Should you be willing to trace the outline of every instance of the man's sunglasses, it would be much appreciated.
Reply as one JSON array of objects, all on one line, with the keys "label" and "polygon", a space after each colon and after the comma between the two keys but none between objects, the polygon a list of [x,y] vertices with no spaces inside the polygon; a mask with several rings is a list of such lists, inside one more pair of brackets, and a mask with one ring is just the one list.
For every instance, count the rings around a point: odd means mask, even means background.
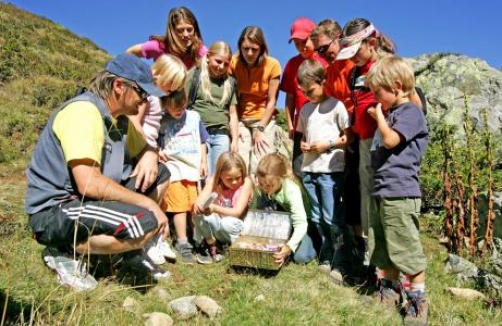
[{"label": "man's sunglasses", "polygon": [[318,47],[314,50],[318,53],[321,54],[327,51],[327,50],[333,42],[334,41],[338,39],[338,37],[334,37],[336,38],[330,39],[332,40],[328,43]]},{"label": "man's sunglasses", "polygon": [[146,91],[139,87],[134,85],[133,85],[131,86],[130,86],[138,95],[142,100],[145,100],[149,95]]}]

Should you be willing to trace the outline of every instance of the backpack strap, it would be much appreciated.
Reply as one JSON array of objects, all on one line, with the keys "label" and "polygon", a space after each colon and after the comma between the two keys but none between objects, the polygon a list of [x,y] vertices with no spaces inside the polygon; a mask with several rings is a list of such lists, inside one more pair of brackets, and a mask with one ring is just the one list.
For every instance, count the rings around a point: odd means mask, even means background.
[{"label": "backpack strap", "polygon": [[188,110],[192,107],[195,102],[197,97],[197,93],[200,81],[200,69],[199,67],[195,67],[194,73],[192,77],[191,87],[190,88],[188,96],[189,97]]},{"label": "backpack strap", "polygon": [[356,80],[358,72],[358,66],[355,66],[352,70],[349,79],[349,83],[350,95],[351,99],[354,104],[354,108],[352,113],[351,116],[351,126],[355,126],[355,122],[356,114],[355,115],[357,104],[357,100],[355,96],[356,82]]}]

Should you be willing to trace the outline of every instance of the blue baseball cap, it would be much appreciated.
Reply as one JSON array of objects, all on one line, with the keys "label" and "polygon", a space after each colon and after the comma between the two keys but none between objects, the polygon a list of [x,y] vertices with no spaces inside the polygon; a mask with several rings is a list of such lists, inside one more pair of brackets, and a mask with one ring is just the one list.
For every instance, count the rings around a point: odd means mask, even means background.
[{"label": "blue baseball cap", "polygon": [[105,69],[108,72],[117,76],[133,81],[142,89],[150,95],[161,97],[166,95],[162,90],[155,86],[152,73],[150,67],[137,56],[125,53],[118,55],[107,63]]}]

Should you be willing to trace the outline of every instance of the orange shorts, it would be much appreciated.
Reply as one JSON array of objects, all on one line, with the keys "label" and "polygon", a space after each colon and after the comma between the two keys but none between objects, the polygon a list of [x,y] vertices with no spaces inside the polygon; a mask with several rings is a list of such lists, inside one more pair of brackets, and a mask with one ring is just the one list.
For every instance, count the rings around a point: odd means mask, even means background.
[{"label": "orange shorts", "polygon": [[197,182],[190,181],[186,180],[181,180],[169,184],[163,203],[161,208],[166,212],[170,212],[175,213],[192,211],[193,205],[197,198]]}]

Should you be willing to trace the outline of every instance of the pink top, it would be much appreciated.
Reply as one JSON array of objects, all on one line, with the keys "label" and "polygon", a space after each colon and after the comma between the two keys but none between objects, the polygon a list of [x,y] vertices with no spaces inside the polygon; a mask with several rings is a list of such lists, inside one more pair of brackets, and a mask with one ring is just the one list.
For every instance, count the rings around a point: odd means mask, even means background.
[{"label": "pink top", "polygon": [[[156,40],[149,40],[141,45],[142,56],[147,59],[152,59],[156,60],[160,55],[165,54],[170,54],[170,51],[167,47],[166,49],[164,44]],[[188,70],[197,63],[193,59],[184,57],[186,58],[180,58],[183,62]],[[204,44],[199,51],[199,58],[203,57],[207,52],[208,50]]]},{"label": "pink top", "polygon": [[154,96],[148,96],[148,104],[149,106],[142,121],[141,121],[144,133],[146,137],[147,143],[154,148],[157,148],[157,141],[160,125],[162,114],[162,110],[159,98]]},{"label": "pink top", "polygon": [[243,187],[244,183],[240,187],[234,190],[232,189],[228,189],[222,190],[215,202],[218,205],[224,207],[232,208],[234,207],[241,192]]}]

